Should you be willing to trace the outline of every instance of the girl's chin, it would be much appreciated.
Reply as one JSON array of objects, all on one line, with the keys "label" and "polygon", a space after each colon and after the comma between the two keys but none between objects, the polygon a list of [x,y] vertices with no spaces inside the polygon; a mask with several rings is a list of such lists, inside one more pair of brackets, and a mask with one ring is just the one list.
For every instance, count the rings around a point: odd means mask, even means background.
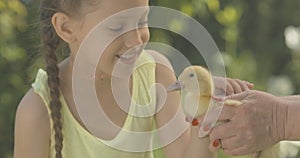
[{"label": "girl's chin", "polygon": [[133,71],[135,64],[134,64],[136,60],[124,61],[118,60],[118,62],[116,63],[112,69],[112,73],[111,73],[113,77],[124,78],[129,78],[131,75]]}]

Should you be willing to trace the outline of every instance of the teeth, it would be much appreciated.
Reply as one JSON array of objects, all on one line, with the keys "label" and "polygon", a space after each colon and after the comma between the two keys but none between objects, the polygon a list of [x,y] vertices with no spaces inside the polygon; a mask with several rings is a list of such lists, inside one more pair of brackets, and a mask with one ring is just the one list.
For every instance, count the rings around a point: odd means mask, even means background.
[{"label": "teeth", "polygon": [[126,54],[121,55],[122,58],[129,59],[135,56],[135,53],[128,54],[124,53]]}]

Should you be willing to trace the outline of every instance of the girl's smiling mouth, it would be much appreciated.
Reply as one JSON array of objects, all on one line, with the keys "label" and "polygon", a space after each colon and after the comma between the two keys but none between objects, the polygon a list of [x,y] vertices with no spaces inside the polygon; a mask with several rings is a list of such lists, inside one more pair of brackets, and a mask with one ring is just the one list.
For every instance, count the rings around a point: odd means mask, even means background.
[{"label": "girl's smiling mouth", "polygon": [[118,54],[115,56],[119,59],[120,59],[121,62],[127,64],[131,64],[135,63],[135,62],[140,54],[143,50],[143,47],[139,46],[137,47],[135,47],[129,50],[122,54]]},{"label": "girl's smiling mouth", "polygon": [[138,56],[140,53],[138,52],[134,52],[132,53],[125,53],[121,55],[116,55],[118,59],[119,58],[123,63],[128,64],[133,64],[136,60]]}]

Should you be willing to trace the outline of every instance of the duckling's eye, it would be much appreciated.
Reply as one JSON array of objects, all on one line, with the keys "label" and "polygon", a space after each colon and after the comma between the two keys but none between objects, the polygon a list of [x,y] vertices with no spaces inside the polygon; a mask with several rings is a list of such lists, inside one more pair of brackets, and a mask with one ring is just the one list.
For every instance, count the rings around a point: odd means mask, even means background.
[{"label": "duckling's eye", "polygon": [[194,77],[194,73],[190,73],[189,76],[190,78]]}]

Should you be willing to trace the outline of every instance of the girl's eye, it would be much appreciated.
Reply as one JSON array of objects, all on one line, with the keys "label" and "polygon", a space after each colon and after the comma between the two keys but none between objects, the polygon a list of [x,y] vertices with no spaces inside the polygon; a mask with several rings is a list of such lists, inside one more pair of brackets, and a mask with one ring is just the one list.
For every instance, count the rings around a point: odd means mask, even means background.
[{"label": "girl's eye", "polygon": [[123,30],[123,26],[119,26],[121,27],[116,27],[108,28],[109,30],[115,32],[119,32]]}]

